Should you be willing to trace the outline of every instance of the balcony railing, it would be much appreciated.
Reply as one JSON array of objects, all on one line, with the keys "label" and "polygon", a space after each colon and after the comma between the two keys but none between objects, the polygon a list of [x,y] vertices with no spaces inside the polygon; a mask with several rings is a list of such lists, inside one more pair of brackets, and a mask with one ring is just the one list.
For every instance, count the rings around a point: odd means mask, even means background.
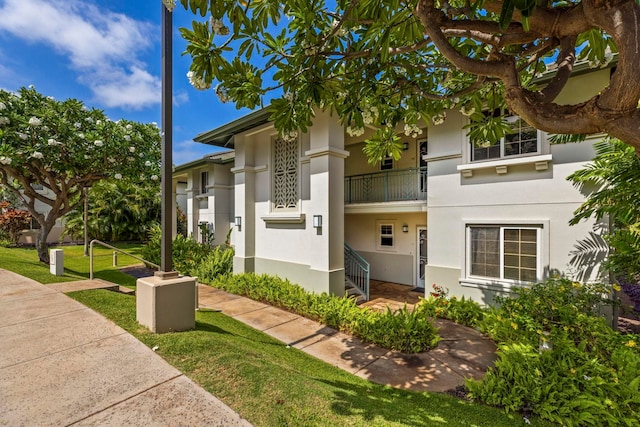
[{"label": "balcony railing", "polygon": [[405,201],[416,200],[426,200],[427,196],[427,167],[415,168],[397,170],[391,170],[345,177],[345,204],[359,203]]}]

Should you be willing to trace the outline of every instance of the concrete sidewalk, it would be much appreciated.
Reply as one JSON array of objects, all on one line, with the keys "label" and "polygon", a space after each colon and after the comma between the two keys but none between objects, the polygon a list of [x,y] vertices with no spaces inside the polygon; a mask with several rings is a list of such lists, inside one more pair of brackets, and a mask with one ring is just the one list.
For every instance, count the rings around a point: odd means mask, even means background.
[{"label": "concrete sidewalk", "polygon": [[6,270],[0,269],[0,424],[9,426],[84,425],[192,426],[196,425],[219,426],[246,426],[251,425],[213,396],[197,385],[132,336],[112,322],[56,290]]},{"label": "concrete sidewalk", "polygon": [[370,381],[403,389],[418,391],[446,392],[464,384],[464,378],[481,378],[495,359],[496,345],[476,330],[448,321],[439,319],[434,322],[439,329],[441,340],[437,347],[429,352],[417,354],[406,354],[381,348],[295,314],[253,300],[228,293],[206,285],[199,285],[199,307],[219,310],[227,315],[326,362]]}]

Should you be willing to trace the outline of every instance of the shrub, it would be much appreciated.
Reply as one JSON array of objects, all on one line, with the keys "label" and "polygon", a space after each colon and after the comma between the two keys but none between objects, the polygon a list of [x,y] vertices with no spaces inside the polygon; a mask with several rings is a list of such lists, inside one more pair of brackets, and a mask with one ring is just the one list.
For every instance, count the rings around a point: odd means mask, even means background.
[{"label": "shrub", "polygon": [[[199,243],[193,239],[178,235],[173,241],[172,250],[172,254],[174,269],[180,273],[186,275],[197,275],[198,267],[203,264],[209,255],[214,249],[207,244]],[[162,232],[159,226],[151,228],[149,241],[141,250],[142,257],[146,260],[156,264],[160,264],[161,258],[161,240]]]},{"label": "shrub", "polygon": [[209,282],[216,279],[218,276],[227,274],[232,272],[233,264],[234,250],[231,248],[223,248],[217,246],[195,267],[195,275],[200,279],[198,280]]},{"label": "shrub", "polygon": [[211,282],[213,286],[235,294],[241,295],[279,307],[345,332],[348,332],[364,340],[391,349],[411,353],[426,351],[436,345],[438,340],[437,330],[426,315],[416,310],[410,310],[406,307],[395,312],[388,310],[384,313],[357,306],[355,299],[330,295],[326,293],[317,294],[308,292],[299,286],[277,277],[266,275],[242,274],[221,276]]},{"label": "shrub", "polygon": [[11,207],[9,202],[0,202],[0,230],[2,230],[9,239],[13,245],[17,245],[23,230],[28,229],[31,221],[31,214],[27,211]]},{"label": "shrub", "polygon": [[448,298],[448,289],[444,287],[432,284],[434,291],[425,299],[421,300],[415,308],[430,317],[435,317],[447,319],[466,326],[475,327],[484,316],[484,310],[479,304],[470,299],[460,298],[455,297]]},{"label": "shrub", "polygon": [[499,342],[498,359],[482,381],[466,380],[471,396],[492,405],[502,406],[509,411],[519,411],[538,415],[546,419],[568,425],[637,425],[640,421],[640,354],[638,350],[639,336],[623,335],[610,328],[598,313],[600,303],[611,303],[605,295],[611,289],[603,285],[587,285],[556,278],[516,291],[514,298],[501,298],[501,307],[489,311],[480,323],[481,328]]}]

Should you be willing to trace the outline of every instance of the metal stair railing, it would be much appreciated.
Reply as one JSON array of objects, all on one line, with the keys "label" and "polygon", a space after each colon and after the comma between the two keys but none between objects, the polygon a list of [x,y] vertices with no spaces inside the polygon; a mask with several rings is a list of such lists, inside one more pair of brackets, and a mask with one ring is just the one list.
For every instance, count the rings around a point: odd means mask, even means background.
[{"label": "metal stair railing", "polygon": [[152,266],[159,270],[160,270],[160,266],[137,256],[129,253],[123,250],[96,239],[95,239],[90,242],[89,258],[90,256],[90,280],[94,280],[93,256],[93,251],[94,243],[97,243],[105,247],[126,255],[131,257],[144,263]]},{"label": "metal stair railing", "polygon": [[370,264],[359,254],[346,243],[344,244],[345,250],[345,256],[344,260],[345,270],[345,278],[363,294],[368,302],[369,298],[370,270]]}]

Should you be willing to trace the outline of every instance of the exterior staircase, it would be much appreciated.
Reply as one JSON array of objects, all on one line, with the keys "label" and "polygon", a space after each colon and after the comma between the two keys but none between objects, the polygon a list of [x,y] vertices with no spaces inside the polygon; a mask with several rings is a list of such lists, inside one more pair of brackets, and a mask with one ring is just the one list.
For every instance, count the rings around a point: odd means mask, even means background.
[{"label": "exterior staircase", "polygon": [[369,300],[370,272],[370,264],[359,254],[345,242],[345,257],[344,261],[345,271],[345,296],[354,296],[358,304]]}]

